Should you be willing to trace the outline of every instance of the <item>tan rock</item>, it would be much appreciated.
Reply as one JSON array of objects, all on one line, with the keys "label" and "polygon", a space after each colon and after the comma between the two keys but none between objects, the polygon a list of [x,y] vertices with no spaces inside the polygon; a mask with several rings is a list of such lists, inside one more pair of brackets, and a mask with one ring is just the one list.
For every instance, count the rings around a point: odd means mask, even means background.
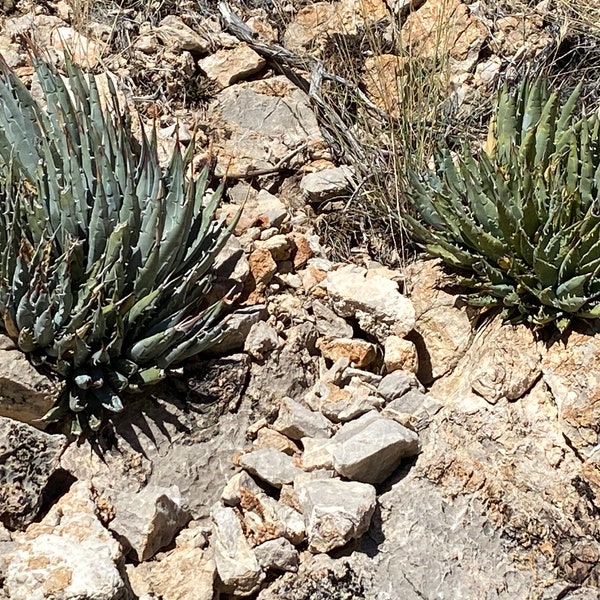
[{"label": "tan rock", "polygon": [[70,27],[58,27],[52,33],[52,43],[55,49],[63,53],[68,53],[75,63],[79,64],[85,67],[94,67],[102,57],[105,48],[105,44],[91,39],[76,31]]},{"label": "tan rock", "polygon": [[317,347],[321,352],[324,357],[334,362],[343,357],[347,357],[355,367],[366,367],[374,361],[377,355],[375,345],[362,339],[352,339],[344,338],[332,339],[320,338],[317,342]]},{"label": "tan rock", "polygon": [[203,54],[207,53],[211,47],[208,41],[189,27],[178,17],[174,15],[168,15],[159,23],[159,27],[154,30],[155,35],[160,39],[167,48],[174,52],[188,51]]},{"label": "tan rock", "polygon": [[299,453],[299,448],[295,443],[286,436],[266,426],[258,431],[256,439],[253,443],[253,450],[257,450],[265,448],[273,448],[291,456]]},{"label": "tan rock", "polygon": [[256,242],[255,247],[258,249],[265,249],[269,251],[273,259],[277,262],[288,260],[290,258],[292,251],[292,246],[288,237],[283,234],[277,234],[268,238],[268,239]]},{"label": "tan rock", "polygon": [[256,16],[252,16],[245,22],[252,30],[258,34],[258,38],[269,43],[278,43],[278,31],[269,23],[267,18],[261,18]]},{"label": "tan rock", "polygon": [[558,407],[560,422],[564,434],[577,450],[587,457],[596,451],[600,429],[600,339],[597,335],[590,335],[586,332],[572,331],[565,341],[561,340],[554,343],[542,363],[544,381],[548,384]]},{"label": "tan rock", "polygon": [[9,338],[0,335],[0,415],[26,423],[43,430],[45,425],[40,420],[52,407],[60,395],[64,386],[50,379],[36,370],[21,351],[16,349],[14,344]]},{"label": "tan rock", "polygon": [[454,370],[450,376],[440,380],[430,389],[437,398],[462,398],[467,405],[471,401],[478,405],[473,396],[478,396],[493,405],[502,399],[515,400],[524,395],[541,375],[541,345],[537,342],[531,329],[523,325],[515,326],[503,324],[501,318],[496,318],[479,330],[465,357]]},{"label": "tan rock", "polygon": [[277,270],[277,265],[268,249],[257,249],[248,257],[248,261],[251,272],[256,282],[266,284],[270,281]]},{"label": "tan rock", "polygon": [[389,336],[384,343],[384,363],[388,373],[399,370],[411,371],[415,373],[418,371],[418,354],[415,346],[411,341],[395,336]]},{"label": "tan rock", "polygon": [[231,49],[222,49],[216,52],[199,61],[199,65],[202,70],[222,88],[227,87],[238,81],[243,80],[257,73],[265,67],[266,61],[246,44],[240,44]]},{"label": "tan rock", "polygon": [[211,552],[191,545],[187,545],[156,556],[154,560],[137,564],[127,564],[127,574],[132,590],[137,597],[148,595],[155,597],[169,598],[169,600],[185,600],[192,598],[199,600],[212,600],[214,596],[214,583],[216,572],[215,564],[211,557]]},{"label": "tan rock", "polygon": [[293,51],[303,51],[309,48],[313,42],[331,31],[338,30],[341,28],[341,21],[339,13],[339,4],[335,2],[316,2],[301,9],[297,14],[294,20],[287,26],[283,39],[285,47]]},{"label": "tan rock", "polygon": [[294,248],[293,257],[293,266],[296,271],[305,267],[309,259],[313,257],[313,252],[308,241],[304,235],[298,232],[291,232],[288,236],[292,243]]},{"label": "tan rock", "polygon": [[402,91],[407,81],[409,58],[388,54],[384,54],[365,58],[363,80],[370,99],[380,108],[393,116],[397,116],[402,98]]},{"label": "tan rock", "polygon": [[443,56],[449,56],[454,62],[455,68],[459,62],[462,71],[470,70],[476,60],[487,33],[483,24],[471,17],[467,6],[459,0],[428,0],[421,8],[409,14],[402,28],[403,41],[410,48],[413,55],[423,58],[433,59]]},{"label": "tan rock", "polygon": [[408,268],[406,274],[411,292],[410,297],[416,312],[416,320],[415,329],[419,336],[417,347],[420,355],[419,378],[423,383],[427,384],[447,373],[455,366],[468,347],[473,335],[469,314],[464,308],[464,303],[459,296],[447,293],[443,289],[446,278],[439,261],[418,261]]}]

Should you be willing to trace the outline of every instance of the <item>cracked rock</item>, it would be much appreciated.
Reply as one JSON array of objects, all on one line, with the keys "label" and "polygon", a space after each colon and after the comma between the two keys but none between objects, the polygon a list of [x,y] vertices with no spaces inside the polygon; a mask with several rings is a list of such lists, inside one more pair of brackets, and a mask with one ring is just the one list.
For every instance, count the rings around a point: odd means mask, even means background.
[{"label": "cracked rock", "polygon": [[291,483],[296,476],[301,473],[301,470],[294,466],[292,457],[280,451],[273,448],[264,448],[247,453],[241,456],[238,463],[249,472],[275,487],[280,487],[284,484]]},{"label": "cracked rock", "polygon": [[346,482],[336,479],[318,479],[310,481],[306,481],[298,485],[298,492],[305,520],[309,546],[309,550],[313,552],[328,552],[335,548],[343,546],[352,539],[360,537],[368,528],[376,505],[376,491],[372,485],[355,482]]}]

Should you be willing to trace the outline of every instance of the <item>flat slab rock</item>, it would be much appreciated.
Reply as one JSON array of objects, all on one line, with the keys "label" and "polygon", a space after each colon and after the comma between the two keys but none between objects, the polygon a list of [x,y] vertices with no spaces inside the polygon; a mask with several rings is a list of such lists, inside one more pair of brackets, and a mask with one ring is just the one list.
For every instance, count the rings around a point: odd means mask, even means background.
[{"label": "flat slab rock", "polygon": [[305,437],[323,437],[327,438],[331,436],[333,424],[329,420],[319,413],[312,411],[298,402],[289,398],[285,398],[281,401],[278,417],[273,426],[275,430],[295,440],[299,440]]},{"label": "flat slab rock", "polygon": [[332,456],[334,468],[339,474],[352,480],[375,484],[383,482],[395,471],[403,458],[416,455],[420,450],[418,434],[393,420],[381,416],[375,411],[370,411],[359,418],[344,425],[331,439],[328,448]]},{"label": "flat slab rock", "polygon": [[294,466],[292,457],[280,451],[273,448],[266,448],[250,452],[241,456],[238,463],[249,472],[275,487],[280,487],[284,484],[291,483],[298,474],[303,473],[298,467]]}]

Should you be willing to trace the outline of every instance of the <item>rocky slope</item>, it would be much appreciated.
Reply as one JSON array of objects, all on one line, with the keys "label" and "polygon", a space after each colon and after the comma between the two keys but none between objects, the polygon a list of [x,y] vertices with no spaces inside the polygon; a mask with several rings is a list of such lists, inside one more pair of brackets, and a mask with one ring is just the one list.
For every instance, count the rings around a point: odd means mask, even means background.
[{"label": "rocky slope", "polygon": [[[176,142],[189,143],[195,129],[202,149],[199,161],[215,156],[217,170],[229,183],[223,214],[232,216],[243,203],[241,222],[220,259],[221,278],[214,293],[234,290],[229,332],[215,356],[187,364],[184,376],[131,401],[96,441],[77,443],[35,428],[59,390],[30,366],[7,338],[0,338],[0,595],[10,599],[215,599],[240,598],[306,600],[457,598],[591,599],[600,596],[598,522],[600,483],[597,462],[598,334],[594,326],[581,327],[563,338],[540,341],[527,329],[479,319],[447,286],[447,277],[436,262],[419,260],[396,271],[364,258],[357,265],[332,261],[313,229],[313,212],[347,194],[354,184],[352,167],[337,163],[315,107],[318,98],[297,86],[326,56],[326,40],[334,33],[352,36],[371,20],[389,34],[390,14],[401,14],[405,36],[425,57],[433,51],[433,31],[442,24],[449,37],[454,99],[470,111],[479,94],[489,94],[497,76],[543,53],[552,42],[547,4],[492,20],[484,4],[427,0],[421,3],[344,0],[294,6],[281,25],[268,3],[249,2],[232,12],[209,5],[194,13],[154,14],[130,8],[113,13],[113,27],[92,12],[84,32],[75,30],[77,15],[67,3],[21,6],[2,21],[0,52],[24,79],[32,76],[22,35],[26,33],[59,63],[66,44],[79,62],[116,74],[126,99],[149,121],[156,119],[165,157]],[[394,91],[386,87],[402,61],[387,51],[364,59],[364,95],[380,109],[394,111]],[[243,42],[245,29],[231,19],[238,9],[257,36]]]}]

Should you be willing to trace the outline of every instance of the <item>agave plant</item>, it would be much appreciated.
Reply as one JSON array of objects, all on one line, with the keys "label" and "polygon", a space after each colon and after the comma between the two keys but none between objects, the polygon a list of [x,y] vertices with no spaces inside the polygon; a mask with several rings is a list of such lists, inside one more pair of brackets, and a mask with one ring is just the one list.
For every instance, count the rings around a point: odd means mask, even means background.
[{"label": "agave plant", "polygon": [[541,328],[553,322],[562,332],[574,317],[600,318],[600,123],[597,115],[575,118],[579,89],[575,90],[561,107],[558,93],[549,93],[545,82],[524,80],[512,94],[505,86],[500,92],[486,150],[475,159],[467,147],[455,157],[446,150],[439,153],[436,170],[423,175],[411,174],[408,193],[417,217],[407,217],[414,233],[430,253],[462,271],[462,282],[473,289],[468,301],[483,308],[501,306],[506,317],[516,322],[525,321]]},{"label": "agave plant", "polygon": [[45,106],[38,105],[26,87],[5,64],[0,67],[0,309],[4,330],[35,365],[47,368],[68,381],[63,396],[45,418],[49,422],[71,416],[73,432],[98,429],[107,413],[123,409],[123,392],[161,380],[175,364],[210,347],[224,329],[217,319],[220,303],[207,306],[206,297],[212,282],[211,268],[231,229],[213,216],[222,191],[208,191],[208,168],[195,180],[188,171],[193,151],[191,145],[183,155],[177,146],[167,169],[160,169],[155,132],[133,136],[130,115],[119,104],[115,88],[108,79],[108,93],[101,96],[95,79],[67,60],[67,78],[41,60],[34,62]]}]

